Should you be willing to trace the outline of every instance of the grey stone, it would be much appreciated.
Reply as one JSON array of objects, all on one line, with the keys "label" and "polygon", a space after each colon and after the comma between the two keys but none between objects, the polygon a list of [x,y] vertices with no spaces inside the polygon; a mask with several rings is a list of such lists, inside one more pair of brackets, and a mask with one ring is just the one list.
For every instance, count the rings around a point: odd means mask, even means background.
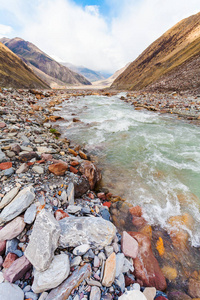
[{"label": "grey stone", "polygon": [[13,294],[15,300],[24,300],[24,294],[21,288],[20,289],[17,285],[9,283],[10,282],[5,282],[0,284],[0,299],[3,300],[9,300],[13,299]]},{"label": "grey stone", "polygon": [[122,269],[122,273],[125,273],[129,271],[129,269],[132,273],[134,270],[133,262],[132,258],[126,259],[128,258],[124,258],[124,264]]},{"label": "grey stone", "polygon": [[37,300],[38,299],[38,295],[34,294],[36,293],[30,292],[26,292],[25,295],[26,299],[30,299],[29,298],[33,300]]},{"label": "grey stone", "polygon": [[0,163],[6,161],[6,156],[1,150],[0,148]]},{"label": "grey stone", "polygon": [[124,263],[124,261],[125,257],[123,253],[118,253],[116,256],[116,273],[115,277],[117,277],[124,271],[122,271]]},{"label": "grey stone", "polygon": [[45,300],[47,298],[48,294],[47,292],[43,292],[40,296],[38,300]]},{"label": "grey stone", "polygon": [[67,254],[61,254],[56,256],[55,256],[50,265],[48,269],[42,272],[38,272],[35,268],[33,273],[34,279],[32,287],[32,290],[36,293],[40,293],[45,291],[56,287],[62,283],[68,276],[70,271],[70,267],[69,258]]},{"label": "grey stone", "polygon": [[19,241],[17,238],[15,238],[11,240],[7,240],[6,245],[6,250],[5,254],[6,256],[9,252],[16,253],[13,251],[17,250],[18,245]]},{"label": "grey stone", "polygon": [[83,244],[79,246],[78,245],[75,249],[74,247],[73,253],[74,255],[78,255],[82,256],[83,255],[90,249],[90,245],[88,244]]},{"label": "grey stone", "polygon": [[67,201],[67,194],[65,190],[64,190],[61,195],[61,197],[62,203],[66,203]]},{"label": "grey stone", "polygon": [[7,222],[13,219],[19,215],[24,211],[25,211],[28,206],[32,203],[35,197],[34,189],[30,186],[25,188],[21,191],[19,193],[3,210],[0,215],[0,224],[6,223]]},{"label": "grey stone", "polygon": [[61,228],[61,233],[59,241],[59,247],[63,248],[70,247],[74,247],[78,246],[82,244],[88,244],[97,248],[101,248],[110,245],[116,233],[116,227],[112,223],[101,218],[89,217],[78,217],[74,218],[65,218],[59,221],[59,224]]},{"label": "grey stone", "polygon": [[102,252],[101,251],[98,255],[99,260],[101,260],[105,261],[106,259],[106,257],[104,253]]},{"label": "grey stone", "polygon": [[93,286],[102,287],[101,283],[98,281],[91,279],[86,279],[87,284],[91,286]]},{"label": "grey stone", "polygon": [[0,203],[0,209],[4,208],[4,207],[12,201],[14,197],[18,194],[20,187],[16,187],[14,188],[5,195]]},{"label": "grey stone", "polygon": [[4,172],[4,176],[11,177],[9,176],[13,176],[11,175],[15,173],[13,172],[15,172],[13,168],[12,167],[10,168],[5,170]]},{"label": "grey stone", "polygon": [[24,222],[28,224],[34,223],[33,222],[35,219],[37,211],[37,208],[35,204],[32,204],[26,211],[24,215]]},{"label": "grey stone", "polygon": [[125,279],[123,274],[122,273],[120,274],[119,275],[115,280],[115,284],[119,286],[122,292],[126,291],[125,290]]},{"label": "grey stone", "polygon": [[68,201],[70,205],[74,205],[74,185],[71,181],[68,186],[67,191]]},{"label": "grey stone", "polygon": [[33,171],[39,174],[43,174],[44,173],[44,169],[40,166],[34,166],[32,169]]},{"label": "grey stone", "polygon": [[51,213],[43,209],[38,215],[34,224],[32,234],[31,234],[29,243],[25,251],[25,255],[33,265],[38,271],[45,271],[50,265],[54,255],[54,252],[58,245],[58,241],[60,233],[60,228],[58,223]]},{"label": "grey stone", "polygon": [[16,174],[19,174],[24,173],[28,171],[29,167],[26,163],[22,163],[24,164],[21,164],[19,168],[16,170]]},{"label": "grey stone", "polygon": [[81,211],[82,207],[79,205],[69,205],[67,208],[67,212],[73,214],[75,214]]},{"label": "grey stone", "polygon": [[101,298],[101,291],[99,287],[95,286],[93,286],[90,293],[90,298],[88,299],[93,300],[100,300]]},{"label": "grey stone", "polygon": [[80,265],[80,264],[82,260],[81,256],[77,256],[73,258],[70,265],[72,266],[70,267],[74,267]]},{"label": "grey stone", "polygon": [[113,247],[111,246],[107,246],[106,245],[105,250],[106,257],[109,257],[113,252]]}]

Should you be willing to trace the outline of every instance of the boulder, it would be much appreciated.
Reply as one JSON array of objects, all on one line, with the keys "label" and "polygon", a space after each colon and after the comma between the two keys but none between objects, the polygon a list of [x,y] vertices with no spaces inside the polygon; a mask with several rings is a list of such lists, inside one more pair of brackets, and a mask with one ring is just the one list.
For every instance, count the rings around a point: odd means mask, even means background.
[{"label": "boulder", "polygon": [[136,279],[141,281],[143,286],[148,287],[154,287],[158,290],[164,291],[165,290],[167,286],[165,278],[159,266],[158,262],[154,256],[153,251],[152,253],[151,243],[150,239],[145,235],[141,233],[135,232],[128,232],[131,236],[137,240],[139,246],[139,250],[138,255],[134,260],[134,269],[135,267],[134,274],[136,278]]},{"label": "boulder", "polygon": [[32,186],[29,186],[20,191],[18,195],[4,208],[0,215],[0,224],[6,223],[7,222],[13,219],[19,215],[24,211],[25,211],[28,206],[32,203],[35,197],[34,188],[33,190]]},{"label": "boulder", "polygon": [[2,282],[4,283],[0,283],[0,299],[2,300],[6,300],[13,299],[13,294],[15,300],[24,300],[24,293],[22,289],[18,286],[14,284],[12,284],[8,282]]},{"label": "boulder", "polygon": [[32,290],[36,293],[40,293],[45,291],[56,287],[62,283],[68,276],[70,271],[70,265],[69,258],[67,254],[59,254],[61,255],[56,255],[52,261],[48,269],[42,272],[38,271],[35,268],[33,272],[34,279],[32,287]]},{"label": "boulder", "polygon": [[45,271],[49,267],[54,256],[54,252],[58,245],[58,241],[60,234],[60,227],[57,221],[50,212],[47,212],[44,208],[38,215],[34,224],[29,243],[25,251],[25,255],[33,265],[38,271]]},{"label": "boulder", "polygon": [[65,280],[61,285],[54,289],[50,292],[45,300],[60,300],[60,299],[64,300],[68,299],[69,295],[71,294],[72,290],[80,285],[82,281],[90,277],[92,272],[90,264],[85,264],[84,266],[80,267],[77,268],[68,279]]},{"label": "boulder", "polygon": [[74,247],[78,246],[82,244],[88,244],[94,247],[101,248],[111,244],[112,241],[115,236],[116,232],[116,228],[112,223],[101,218],[87,217],[78,217],[74,218],[70,217],[71,218],[65,218],[59,221],[60,229],[61,227],[61,232],[59,240],[59,247],[63,248],[70,247]]},{"label": "boulder", "polygon": [[86,160],[82,162],[79,168],[79,171],[84,175],[85,175],[89,182],[90,188],[92,190],[93,190],[96,184],[101,180],[101,176],[100,172],[95,165],[91,162]]},{"label": "boulder", "polygon": [[5,270],[4,275],[5,280],[7,280],[12,283],[22,278],[25,274],[32,266],[28,259],[24,256],[22,256],[14,261],[9,268]]},{"label": "boulder", "polygon": [[23,231],[25,227],[25,223],[23,217],[18,217],[16,218],[6,225],[0,230],[0,241],[9,240],[10,240],[16,237]]}]

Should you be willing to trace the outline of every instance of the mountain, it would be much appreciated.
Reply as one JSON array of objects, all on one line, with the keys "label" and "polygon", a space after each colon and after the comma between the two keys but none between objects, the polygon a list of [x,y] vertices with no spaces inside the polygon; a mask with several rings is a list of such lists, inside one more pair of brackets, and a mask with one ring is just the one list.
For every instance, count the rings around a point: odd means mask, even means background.
[{"label": "mountain", "polygon": [[99,72],[89,69],[85,67],[80,66],[76,66],[72,64],[68,63],[60,63],[63,65],[67,67],[71,70],[77,73],[82,75],[86,78],[91,82],[97,81],[98,80],[102,80],[106,78]]},{"label": "mountain", "polygon": [[116,71],[113,75],[106,79],[101,80],[93,82],[92,83],[93,86],[100,87],[110,87],[111,85],[118,76],[126,70],[126,69],[130,64],[129,62],[126,66]]},{"label": "mountain", "polygon": [[8,48],[21,58],[24,62],[28,64],[39,77],[42,74],[41,78],[46,82],[53,88],[56,84],[61,86],[72,85],[92,85],[85,77],[70,70],[66,67],[60,64],[37,47],[33,44],[20,38],[16,38],[10,39],[6,38],[2,38],[0,41],[5,44]]},{"label": "mountain", "polygon": [[33,73],[33,72],[22,60],[3,44],[0,41],[0,87],[25,88],[49,88],[49,86]]},{"label": "mountain", "polygon": [[199,13],[183,20],[178,23],[170,29],[154,42],[134,61],[130,65],[112,84],[112,88],[120,89],[133,90],[149,89],[161,91],[178,90],[176,91],[193,90],[199,91],[200,87],[200,13]]}]

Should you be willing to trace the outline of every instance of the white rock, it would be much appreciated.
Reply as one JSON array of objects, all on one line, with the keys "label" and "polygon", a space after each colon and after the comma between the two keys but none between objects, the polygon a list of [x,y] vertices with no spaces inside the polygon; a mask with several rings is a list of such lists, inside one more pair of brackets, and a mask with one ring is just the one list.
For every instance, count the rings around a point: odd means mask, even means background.
[{"label": "white rock", "polygon": [[0,272],[0,283],[4,282],[4,279],[3,272]]},{"label": "white rock", "polygon": [[37,151],[39,154],[46,153],[52,154],[57,152],[57,151],[51,148],[43,147],[37,147]]},{"label": "white rock", "polygon": [[7,222],[13,219],[19,215],[24,211],[26,210],[26,208],[30,206],[30,205],[33,201],[35,197],[34,189],[30,186],[29,186],[20,191],[16,197],[4,208],[0,215],[0,224],[6,223]]},{"label": "white rock", "polygon": [[48,294],[47,292],[43,292],[40,296],[38,300],[45,300],[47,298]]},{"label": "white rock", "polygon": [[0,230],[0,241],[9,240],[11,240],[19,235],[24,229],[26,224],[25,223],[23,217],[18,217],[16,218],[6,225]]},{"label": "white rock", "polygon": [[34,166],[32,169],[33,171],[39,174],[43,174],[44,173],[44,169],[40,166]]},{"label": "white rock", "polygon": [[67,254],[62,254],[55,256],[50,265],[48,269],[42,272],[38,272],[35,268],[33,273],[34,277],[33,285],[32,286],[32,290],[36,293],[40,293],[45,291],[56,287],[62,283],[68,276],[70,271],[70,265],[69,258]]},{"label": "white rock", "polygon": [[100,300],[101,298],[101,292],[100,288],[96,286],[92,286],[90,294],[90,298],[88,299],[93,300]]},{"label": "white rock", "polygon": [[123,253],[118,253],[116,256],[116,273],[115,277],[118,277],[122,272],[123,267],[124,263],[124,261],[125,257]]},{"label": "white rock", "polygon": [[77,266],[80,265],[80,264],[82,260],[81,256],[76,256],[72,259],[71,263],[71,267]]},{"label": "white rock", "polygon": [[59,224],[61,228],[61,233],[59,241],[59,247],[63,248],[70,247],[74,247],[78,246],[82,244],[88,244],[93,246],[97,248],[101,248],[110,245],[116,233],[116,228],[111,222],[107,221],[102,218],[86,217],[78,217],[74,218],[65,218],[59,221]]},{"label": "white rock", "polygon": [[14,197],[18,194],[20,187],[16,187],[14,188],[5,195],[0,203],[0,209],[4,208],[4,207],[12,201]]},{"label": "white rock", "polygon": [[31,224],[35,219],[37,211],[37,208],[35,204],[32,204],[26,211],[24,215],[24,222],[28,224]]},{"label": "white rock", "polygon": [[10,299],[19,300],[24,300],[24,294],[21,288],[20,289],[17,285],[9,283],[10,282],[5,282],[0,284],[0,299],[3,300],[12,300]]},{"label": "white rock", "polygon": [[66,203],[67,201],[67,194],[65,190],[64,189],[61,195],[61,199],[63,203]]},{"label": "white rock", "polygon": [[133,284],[133,289],[136,290],[140,291],[140,284],[136,283]]},{"label": "white rock", "polygon": [[129,269],[132,273],[134,271],[133,260],[132,258],[126,259],[128,258],[124,258],[124,264],[122,269],[122,273],[125,273],[129,271]]},{"label": "white rock", "polygon": [[71,181],[68,186],[67,191],[68,201],[70,205],[74,205],[74,185]]},{"label": "white rock", "polygon": [[74,247],[73,253],[74,255],[78,255],[82,256],[83,255],[90,249],[90,245],[88,244],[83,244],[79,246],[78,245],[75,249]]},{"label": "white rock", "polygon": [[135,290],[131,290],[133,291],[129,291],[125,293],[117,299],[122,300],[147,300],[147,299],[143,293],[139,291]]},{"label": "white rock", "polygon": [[49,267],[54,256],[54,252],[58,245],[58,241],[60,234],[60,229],[59,225],[57,221],[50,212],[47,212],[44,208],[38,215],[34,224],[32,234],[31,234],[29,243],[25,251],[25,255],[28,259],[38,271],[45,271]]}]

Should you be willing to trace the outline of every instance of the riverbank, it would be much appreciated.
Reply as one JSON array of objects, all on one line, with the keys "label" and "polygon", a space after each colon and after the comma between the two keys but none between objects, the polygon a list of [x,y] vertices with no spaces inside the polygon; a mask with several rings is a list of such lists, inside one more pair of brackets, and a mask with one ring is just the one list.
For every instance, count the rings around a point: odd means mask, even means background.
[{"label": "riverbank", "polygon": [[[166,284],[158,263],[152,252],[150,239],[152,235],[151,227],[146,223],[142,216],[142,208],[128,205],[116,197],[104,190],[94,191],[94,187],[100,178],[99,171],[90,159],[89,153],[59,137],[59,131],[55,129],[54,121],[61,120],[61,116],[56,116],[56,105],[60,104],[71,96],[76,97],[100,93],[92,91],[58,91],[27,91],[3,90],[1,94],[1,150],[0,154],[1,162],[1,203],[15,199],[24,203],[25,198],[28,204],[22,209],[15,204],[12,209],[14,217],[10,218],[4,208],[0,215],[2,225],[9,222],[3,229],[7,242],[2,242],[2,258],[3,270],[1,274],[2,282],[4,278],[19,285],[26,299],[56,299],[54,294],[67,292],[67,297],[71,294],[70,299],[80,299],[84,298],[95,299],[118,299],[123,292],[125,283],[130,288],[143,291],[143,285],[156,287],[157,289],[146,290],[146,294],[139,294],[138,299],[155,299],[165,299],[162,293],[158,292],[159,289],[165,290]],[[186,289],[190,296],[178,291],[171,292],[168,299],[191,299],[199,296],[194,289],[199,283],[197,274],[192,276]],[[161,257],[167,252],[162,243],[165,233],[157,231],[157,239],[160,243],[152,245]],[[123,242],[120,235],[109,221],[110,215],[108,207],[119,227],[124,227],[124,231],[133,231],[128,235],[124,234]],[[58,281],[58,285],[64,280],[65,284],[58,291],[52,284],[62,268],[62,275]],[[98,236],[91,224],[85,224],[92,216],[96,220],[102,220],[101,224],[97,222]],[[174,268],[163,269],[169,283],[174,275]],[[73,291],[68,288],[74,277],[81,284]],[[45,287],[40,285],[43,281],[42,272],[47,272],[49,279]],[[52,231],[58,239],[51,244],[47,238],[51,237]],[[2,289],[12,289],[7,282],[4,288],[1,283]],[[99,92],[106,96],[113,95],[107,91]],[[70,223],[76,222],[69,228],[68,219],[70,215]],[[19,299],[23,299],[21,292],[18,288]],[[132,229],[126,227],[127,223],[132,223]],[[84,249],[78,248],[79,244],[84,244]],[[52,263],[48,265],[45,255]],[[74,124],[78,121],[77,116],[73,120]],[[57,220],[60,224],[61,232],[57,224]],[[129,243],[133,243],[133,247],[129,248]],[[33,264],[35,273],[31,272]],[[16,193],[23,191],[22,196]],[[138,258],[142,257],[143,265]],[[115,265],[118,271],[116,278]],[[68,229],[69,235],[64,235]],[[85,273],[88,278],[84,278],[83,273]],[[15,227],[15,236],[12,235]],[[88,236],[83,237],[86,231]],[[56,256],[52,255],[55,249]],[[53,292],[47,293],[51,288]],[[46,220],[49,226],[45,225]]]}]

